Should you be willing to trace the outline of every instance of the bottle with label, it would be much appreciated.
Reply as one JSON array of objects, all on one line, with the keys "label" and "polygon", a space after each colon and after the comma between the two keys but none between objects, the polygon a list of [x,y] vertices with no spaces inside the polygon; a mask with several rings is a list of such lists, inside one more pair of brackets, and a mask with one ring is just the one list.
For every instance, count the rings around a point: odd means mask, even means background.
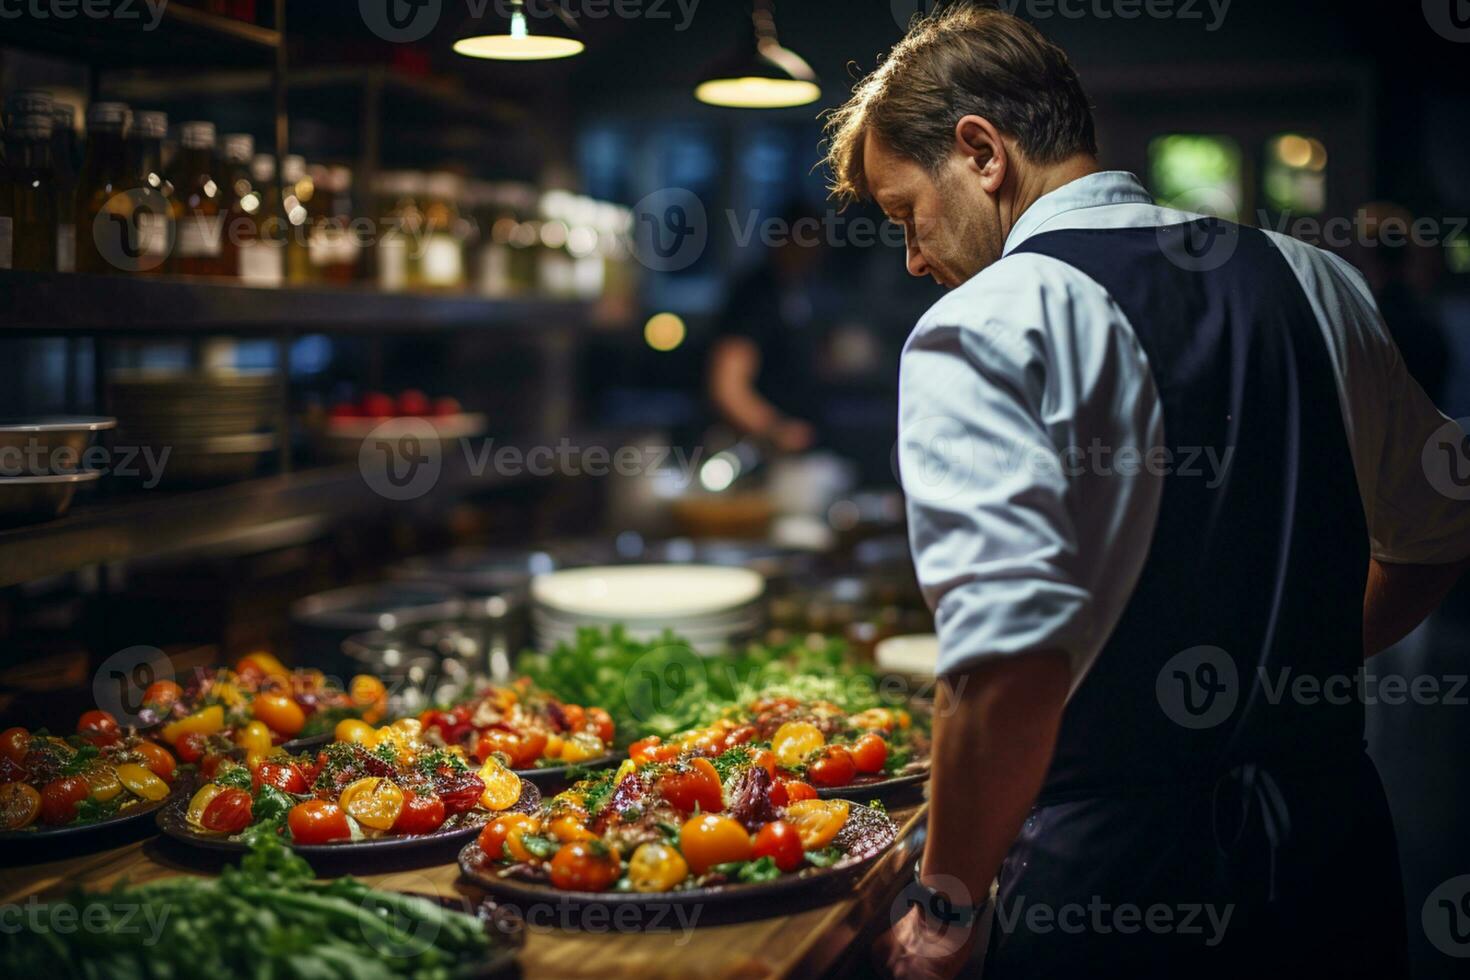
[{"label": "bottle with label", "polygon": [[223,277],[232,273],[225,260],[223,235],[228,196],[215,154],[216,136],[214,123],[196,121],[183,123],[180,129],[180,150],[170,178],[176,190],[170,202],[174,222],[175,242],[170,261],[170,271],[177,275]]},{"label": "bottle with label", "polygon": [[53,126],[52,147],[52,162],[56,180],[57,248],[56,268],[60,272],[75,272],[75,204],[78,168],[75,108],[70,104],[56,103],[52,109]]},{"label": "bottle with label", "polygon": [[306,161],[300,155],[287,155],[281,162],[281,188],[283,208],[287,223],[286,272],[287,282],[293,285],[301,285],[314,281],[310,252],[312,225],[310,208],[315,195],[315,186],[307,171]]},{"label": "bottle with label", "polygon": [[239,198],[237,209],[232,214],[230,235],[238,234],[239,278],[247,285],[276,288],[285,282],[287,224],[277,179],[275,157],[265,154],[257,154],[252,159],[250,169],[251,189]]},{"label": "bottle with label", "polygon": [[432,289],[457,289],[464,285],[463,234],[464,230],[457,206],[462,181],[454,174],[440,172],[430,174],[426,181],[425,228],[420,266],[422,286]]},{"label": "bottle with label", "polygon": [[254,155],[254,139],[250,134],[233,133],[224,135],[219,139],[222,195],[221,205],[225,212],[222,234],[222,255],[226,275],[238,276],[240,269],[240,245],[252,224],[254,211],[258,210],[259,198],[255,193],[251,173],[251,166]]},{"label": "bottle with label", "polygon": [[349,168],[340,165],[327,168],[324,186],[318,186],[318,197],[322,202],[321,215],[317,227],[324,245],[321,253],[322,261],[319,266],[325,281],[342,284],[350,283],[357,278],[362,246],[353,231],[354,210],[352,194],[353,174]]},{"label": "bottle with label", "polygon": [[57,246],[56,187],[51,148],[53,121],[48,106],[45,114],[15,114],[6,132],[7,158],[12,184],[12,269],[47,272],[56,270]]},{"label": "bottle with label", "polygon": [[162,273],[169,253],[172,234],[170,197],[174,188],[164,175],[163,148],[168,128],[167,113],[152,111],[140,111],[134,114],[125,141],[128,177],[126,183],[134,206],[133,218],[140,255],[133,264],[137,273]]},{"label": "bottle with label", "polygon": [[410,170],[379,173],[376,183],[381,229],[376,248],[377,286],[388,293],[407,290],[417,278],[417,265],[419,244],[422,238],[424,217],[419,204],[423,189],[423,175]]},{"label": "bottle with label", "polygon": [[76,271],[90,274],[105,274],[136,271],[145,264],[139,239],[140,231],[134,222],[134,203],[124,192],[130,183],[124,141],[129,118],[128,105],[114,102],[98,102],[90,105],[87,112],[87,148],[77,181],[75,216],[76,238]]}]

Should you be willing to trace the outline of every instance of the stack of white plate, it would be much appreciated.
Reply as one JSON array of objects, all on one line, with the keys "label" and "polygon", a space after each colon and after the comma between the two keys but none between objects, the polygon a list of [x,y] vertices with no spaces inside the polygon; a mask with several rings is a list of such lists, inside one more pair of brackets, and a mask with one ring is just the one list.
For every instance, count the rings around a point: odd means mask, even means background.
[{"label": "stack of white plate", "polygon": [[701,653],[713,653],[753,636],[763,626],[765,581],[760,574],[749,569],[697,564],[645,564],[568,569],[535,576],[531,585],[533,629],[540,649],[549,650],[561,643],[574,643],[578,628],[622,625],[632,640],[653,640],[669,629]]}]

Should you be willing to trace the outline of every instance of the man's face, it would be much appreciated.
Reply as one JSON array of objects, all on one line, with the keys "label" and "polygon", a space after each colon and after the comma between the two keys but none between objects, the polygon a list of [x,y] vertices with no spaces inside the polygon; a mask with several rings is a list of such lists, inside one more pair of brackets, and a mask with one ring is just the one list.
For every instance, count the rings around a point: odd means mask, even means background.
[{"label": "man's face", "polygon": [[865,138],[864,170],[870,194],[887,216],[905,230],[908,271],[915,276],[929,276],[946,289],[957,287],[1000,258],[1005,241],[995,200],[985,190],[968,157],[954,150],[934,175],[915,161],[891,151],[870,131]]}]

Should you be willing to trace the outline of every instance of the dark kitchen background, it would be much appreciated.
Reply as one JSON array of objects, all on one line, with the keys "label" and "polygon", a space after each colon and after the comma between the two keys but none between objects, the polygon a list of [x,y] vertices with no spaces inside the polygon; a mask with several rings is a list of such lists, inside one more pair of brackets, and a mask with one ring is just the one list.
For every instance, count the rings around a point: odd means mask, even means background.
[{"label": "dark kitchen background", "polygon": [[[472,60],[451,51],[482,5],[445,0],[435,29],[411,44],[383,41],[353,2],[170,2],[151,31],[135,20],[38,17],[16,4],[0,15],[0,94],[44,90],[57,106],[50,180],[76,189],[87,181],[88,105],[110,101],[168,115],[157,137],[171,180],[186,171],[186,120],[214,123],[213,167],[314,237],[263,269],[178,265],[74,277],[52,262],[0,273],[0,417],[76,413],[118,416],[104,444],[179,448],[163,479],[110,477],[81,492],[67,516],[0,531],[0,711],[29,720],[81,700],[100,662],[136,644],[227,659],[262,645],[288,651],[322,639],[303,627],[298,600],[338,586],[380,582],[413,557],[467,544],[511,550],[561,541],[614,558],[638,557],[669,536],[764,534],[849,549],[876,577],[907,561],[892,466],[898,350],[937,288],[906,276],[901,244],[870,243],[882,215],[861,206],[833,215],[819,162],[820,110],[840,103],[852,77],[901,36],[905,0],[784,0],[774,10],[782,44],[806,57],[822,82],[818,104],[762,111],[702,106],[692,92],[712,62],[750,42],[749,0],[577,4],[581,56],[533,64]],[[1411,369],[1449,416],[1470,416],[1470,41],[1462,3],[1345,4],[1321,0],[1180,1],[1127,20],[1109,3],[1017,3],[1016,9],[1069,51],[1096,106],[1104,166],[1137,172],[1161,200],[1295,233],[1340,252],[1366,274]],[[1470,871],[1470,771],[1456,756],[1470,738],[1470,614],[1463,587],[1437,616],[1372,664],[1372,674],[1439,678],[1439,696],[1369,705],[1369,744],[1387,783],[1399,832],[1417,978],[1460,975],[1418,926],[1423,900],[1446,877]],[[805,269],[802,328],[813,337],[805,382],[829,414],[818,448],[832,455],[803,473],[790,505],[753,502],[748,487],[778,474],[722,423],[707,394],[706,367],[714,341],[769,251],[749,223],[797,215],[825,217],[833,239]],[[429,412],[474,419],[497,446],[668,447],[724,462],[671,490],[669,467],[629,477],[482,472],[450,450],[433,490],[402,501],[380,491],[356,464],[359,442],[333,438],[338,421]],[[858,644],[925,625],[912,590],[871,596],[871,581],[823,586],[828,619],[777,622],[784,629],[837,628]],[[649,199],[688,190],[702,205],[709,242],[694,262],[661,269],[636,244]],[[401,218],[410,211],[427,244],[410,260],[390,237],[360,244],[347,231],[354,219]],[[1384,233],[1395,221],[1423,231],[1407,244]],[[7,110],[7,145],[26,140]],[[77,227],[76,269],[89,232]],[[149,386],[162,372],[182,387]],[[16,217],[16,260],[27,225]]]}]

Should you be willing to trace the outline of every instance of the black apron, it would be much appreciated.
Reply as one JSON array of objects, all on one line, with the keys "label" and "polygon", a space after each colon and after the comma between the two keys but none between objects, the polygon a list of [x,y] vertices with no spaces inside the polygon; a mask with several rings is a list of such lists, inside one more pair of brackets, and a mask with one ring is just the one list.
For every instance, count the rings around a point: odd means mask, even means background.
[{"label": "black apron", "polygon": [[1003,865],[985,977],[1401,977],[1407,975],[1402,893],[1392,823],[1377,772],[1363,751],[1363,709],[1356,680],[1362,663],[1362,606],[1369,555],[1367,531],[1326,342],[1304,292],[1281,254],[1260,231],[1203,218],[1164,228],[1062,230],[1036,235],[1016,249],[1064,261],[1102,285],[1138,335],[1161,399],[1165,442],[1172,455],[1148,557],[1122,618],[1065,711],[1055,758],[1036,806]]}]

